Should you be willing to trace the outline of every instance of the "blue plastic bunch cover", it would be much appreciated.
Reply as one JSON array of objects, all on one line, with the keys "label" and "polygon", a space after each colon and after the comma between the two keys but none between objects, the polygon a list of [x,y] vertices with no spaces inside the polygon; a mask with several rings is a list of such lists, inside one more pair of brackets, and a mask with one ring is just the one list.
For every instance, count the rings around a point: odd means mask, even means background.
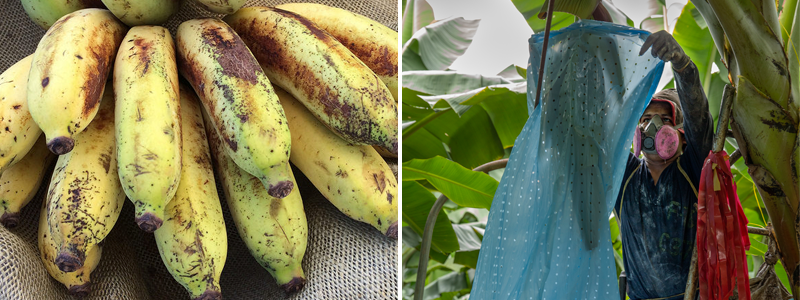
[{"label": "blue plastic bunch cover", "polygon": [[614,299],[618,297],[617,279],[608,221],[621,184],[636,124],[653,94],[663,71],[663,62],[649,53],[639,56],[639,52],[649,32],[605,22],[593,21],[579,21],[561,30],[551,32],[539,107],[533,109],[544,33],[534,34],[530,40],[530,56],[527,80],[530,117],[517,138],[506,169],[493,200],[481,248],[470,299]]}]

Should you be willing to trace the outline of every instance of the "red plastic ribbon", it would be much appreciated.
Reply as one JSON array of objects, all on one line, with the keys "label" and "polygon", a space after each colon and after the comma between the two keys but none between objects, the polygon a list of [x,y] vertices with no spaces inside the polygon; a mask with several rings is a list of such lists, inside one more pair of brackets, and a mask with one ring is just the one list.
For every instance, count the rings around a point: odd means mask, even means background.
[{"label": "red plastic ribbon", "polygon": [[739,299],[750,299],[749,278],[745,251],[749,249],[750,245],[746,224],[748,223],[736,193],[736,188],[730,169],[727,152],[722,151],[718,153],[711,152],[705,161],[702,171],[698,198],[697,221],[697,238],[698,272],[700,289],[699,294],[701,300],[728,300],[733,293],[734,287],[738,290]]}]

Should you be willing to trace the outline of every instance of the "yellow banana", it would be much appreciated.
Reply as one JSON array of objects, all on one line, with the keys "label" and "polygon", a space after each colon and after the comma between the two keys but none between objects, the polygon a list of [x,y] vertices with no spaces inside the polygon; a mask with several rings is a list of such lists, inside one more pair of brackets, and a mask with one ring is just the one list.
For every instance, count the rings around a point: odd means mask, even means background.
[{"label": "yellow banana", "polygon": [[371,225],[392,238],[396,238],[398,230],[397,182],[393,173],[383,158],[370,146],[353,145],[341,139],[322,124],[298,101],[283,90],[275,89],[286,113],[292,135],[292,143],[291,162],[301,170],[324,196],[343,213],[351,218]]},{"label": "yellow banana", "polygon": [[30,114],[45,134],[47,138],[47,145],[51,152],[60,155],[70,152],[74,146],[74,137],[85,129],[96,115],[108,75],[118,48],[127,28],[114,17],[107,9],[84,9],[66,15],[57,21],[45,34],[34,53],[27,85],[27,96]]},{"label": "yellow banana", "polygon": [[163,221],[165,205],[173,198],[180,179],[181,167],[181,137],[180,106],[177,69],[173,42],[170,32],[165,28],[158,26],[138,26],[131,29],[126,36],[117,55],[114,67],[114,85],[116,106],[115,121],[117,148],[117,160],[120,180],[127,196],[135,204],[135,220],[139,227],[146,232],[152,232],[159,228]]},{"label": "yellow banana", "polygon": [[18,163],[4,171],[0,175],[0,223],[7,228],[14,228],[19,224],[20,210],[31,201],[38,191],[47,170],[51,165],[55,157],[47,150],[44,140],[41,136],[29,153]]},{"label": "yellow banana", "polygon": [[108,9],[124,23],[129,26],[148,25],[158,25],[167,21],[172,15],[178,11],[182,3],[182,0],[102,0]]},{"label": "yellow banana", "polygon": [[231,14],[237,11],[245,4],[246,0],[196,0],[197,3],[209,11],[216,13],[225,14]]},{"label": "yellow banana", "polygon": [[219,280],[227,255],[227,236],[220,203],[217,192],[200,105],[195,97],[181,97],[182,133],[183,145],[182,174],[175,198],[167,204],[164,223],[154,234],[157,245],[163,262],[175,280],[189,292],[192,298],[208,300],[221,298]]},{"label": "yellow banana", "polygon": [[249,7],[240,10],[235,14],[225,17],[226,22],[239,34],[258,60],[271,81],[294,96],[331,130],[349,142],[357,144],[385,146],[391,153],[397,153],[398,121],[397,107],[388,88],[369,68],[333,37],[307,19],[291,12],[275,8]]},{"label": "yellow banana", "polygon": [[41,128],[34,122],[28,109],[27,92],[28,77],[33,55],[31,55],[14,64],[0,75],[0,121],[4,127],[0,131],[0,172],[13,165],[25,156],[41,134]]},{"label": "yellow banana", "polygon": [[35,23],[46,30],[52,26],[58,19],[65,15],[81,9],[93,7],[96,8],[100,8],[104,7],[103,3],[99,0],[82,0],[78,1],[70,0],[22,0],[22,5],[29,18]]},{"label": "yellow banana", "polygon": [[91,290],[91,283],[90,278],[92,273],[99,263],[102,252],[102,246],[98,244],[90,248],[86,253],[86,260],[83,266],[72,272],[62,272],[56,265],[54,261],[60,247],[55,241],[50,233],[48,228],[46,207],[43,206],[41,210],[38,233],[38,246],[41,260],[50,276],[66,286],[69,294],[80,298],[88,295]]},{"label": "yellow banana", "polygon": [[392,94],[396,102],[398,98],[398,59],[399,55],[398,46],[398,33],[390,28],[365,16],[342,9],[315,3],[288,3],[275,6],[278,8],[296,13],[308,19],[333,36],[369,67],[386,85]]},{"label": "yellow banana", "polygon": [[208,18],[185,21],[179,26],[176,37],[180,72],[191,83],[209,115],[213,126],[225,142],[226,153],[236,162],[239,167],[261,180],[270,195],[277,198],[282,198],[288,195],[293,188],[290,172],[289,159],[291,138],[284,113],[269,81],[256,60],[236,33],[226,24],[220,20]]},{"label": "yellow banana", "polygon": [[224,152],[222,142],[215,130],[211,127],[209,119],[206,115],[206,131],[222,184],[230,211],[239,233],[253,256],[276,280],[279,285],[288,293],[299,291],[304,285],[306,280],[301,264],[306,249],[308,229],[303,204],[299,190],[295,188],[285,199],[278,199],[268,195],[258,179],[239,168]]},{"label": "yellow banana", "polygon": [[117,171],[114,132],[114,102],[110,84],[106,89],[96,117],[81,135],[76,138],[77,143],[74,150],[68,154],[59,156],[49,187],[46,203],[48,223],[52,237],[59,246],[58,252],[54,261],[60,270],[66,272],[73,272],[79,269],[85,264],[86,252],[104,239],[116,223],[125,200],[125,195],[121,187]]}]

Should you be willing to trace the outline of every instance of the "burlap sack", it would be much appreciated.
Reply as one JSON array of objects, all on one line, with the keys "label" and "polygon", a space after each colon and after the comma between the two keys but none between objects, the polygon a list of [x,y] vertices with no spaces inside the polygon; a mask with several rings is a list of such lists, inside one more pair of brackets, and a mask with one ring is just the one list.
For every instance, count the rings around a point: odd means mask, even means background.
[{"label": "burlap sack", "polygon": [[[303,263],[308,283],[301,292],[288,297],[292,299],[397,299],[397,260],[398,242],[384,236],[371,226],[349,219],[328,202],[298,170],[294,169],[304,202],[309,227],[308,246]],[[86,299],[189,299],[188,293],[171,277],[160,259],[153,236],[142,232],[134,225],[132,205],[127,200],[118,222],[106,240],[100,265],[92,275],[93,290]],[[71,299],[63,286],[49,276],[40,260],[37,247],[38,213],[47,184],[45,183],[36,198],[23,210],[21,225],[11,231],[0,226],[0,300],[51,299]],[[239,236],[223,199],[222,201],[229,242],[227,260],[221,278],[221,289],[225,299],[282,299],[287,297],[270,276],[249,253]],[[45,31],[29,20],[18,0],[0,0],[0,36],[3,46],[0,50],[0,72],[33,52]],[[348,1],[344,0],[319,0],[318,2],[363,14],[397,30],[397,1],[391,0]],[[173,32],[182,21],[201,16],[220,16],[208,12],[187,0],[180,12],[165,23]],[[248,1],[247,6],[274,5],[289,1],[261,1]],[[224,199],[222,188],[218,186],[220,198]]]}]

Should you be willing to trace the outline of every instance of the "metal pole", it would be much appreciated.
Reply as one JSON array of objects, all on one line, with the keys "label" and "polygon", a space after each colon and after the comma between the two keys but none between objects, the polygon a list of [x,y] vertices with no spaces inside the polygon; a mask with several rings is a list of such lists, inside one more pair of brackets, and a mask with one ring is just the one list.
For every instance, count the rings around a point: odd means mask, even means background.
[{"label": "metal pole", "polygon": [[537,88],[535,101],[534,102],[534,109],[538,106],[541,92],[542,88],[541,87],[543,80],[543,73],[545,65],[546,54],[547,52],[552,18],[554,6],[554,0],[548,0],[548,13],[546,19],[545,35],[544,39],[540,64],[538,75],[538,82],[536,88]]}]

